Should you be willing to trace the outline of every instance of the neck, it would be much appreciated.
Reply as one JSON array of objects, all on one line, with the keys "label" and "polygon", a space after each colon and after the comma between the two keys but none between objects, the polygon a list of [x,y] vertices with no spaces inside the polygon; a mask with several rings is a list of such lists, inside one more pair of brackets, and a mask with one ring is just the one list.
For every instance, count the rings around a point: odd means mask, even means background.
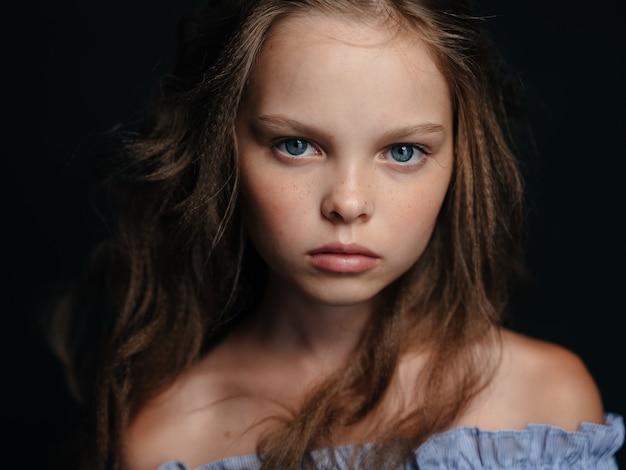
[{"label": "neck", "polygon": [[343,363],[355,348],[359,341],[374,309],[375,299],[351,305],[330,305],[321,303],[271,278],[263,299],[250,325],[251,331],[264,348],[280,354],[320,361],[327,366]]}]

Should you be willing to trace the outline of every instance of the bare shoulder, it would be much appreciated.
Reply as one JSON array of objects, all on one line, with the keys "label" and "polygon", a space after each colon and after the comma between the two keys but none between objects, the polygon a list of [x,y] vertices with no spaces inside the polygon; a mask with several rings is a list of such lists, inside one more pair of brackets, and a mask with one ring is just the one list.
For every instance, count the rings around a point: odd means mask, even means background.
[{"label": "bare shoulder", "polygon": [[246,437],[246,429],[255,415],[253,401],[243,398],[229,382],[226,374],[208,357],[179,377],[176,381],[141,409],[126,431],[124,438],[124,468],[128,470],[154,470],[167,461],[178,460],[193,468],[225,457],[253,452],[257,436]]},{"label": "bare shoulder", "polygon": [[581,358],[571,351],[558,345],[535,339],[505,330],[502,334],[502,362],[494,380],[494,390],[498,391],[497,396],[506,397],[502,399],[510,415],[522,426],[529,423],[541,423],[554,425],[569,430],[577,430],[582,422],[604,423],[604,412],[600,394],[595,382]]}]

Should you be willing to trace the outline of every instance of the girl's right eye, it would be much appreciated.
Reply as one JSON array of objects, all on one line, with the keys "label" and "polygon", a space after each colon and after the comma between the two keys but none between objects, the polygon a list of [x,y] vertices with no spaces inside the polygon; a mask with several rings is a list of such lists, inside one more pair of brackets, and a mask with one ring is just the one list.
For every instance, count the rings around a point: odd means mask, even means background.
[{"label": "girl's right eye", "polygon": [[318,153],[317,149],[309,142],[307,140],[296,138],[287,138],[277,143],[274,147],[280,153],[288,157],[298,157],[314,155]]}]

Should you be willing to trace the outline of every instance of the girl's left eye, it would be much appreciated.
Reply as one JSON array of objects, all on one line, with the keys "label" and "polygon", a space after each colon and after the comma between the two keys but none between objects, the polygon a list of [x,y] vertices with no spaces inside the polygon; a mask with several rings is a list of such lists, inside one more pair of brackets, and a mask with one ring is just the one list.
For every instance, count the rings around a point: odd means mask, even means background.
[{"label": "girl's left eye", "polygon": [[428,155],[427,151],[419,146],[412,144],[395,144],[388,148],[383,154],[386,158],[391,159],[394,163],[407,164],[417,164]]},{"label": "girl's left eye", "polygon": [[289,157],[299,157],[313,155],[317,154],[317,150],[311,143],[304,139],[294,138],[289,138],[281,141],[274,147],[282,154]]}]

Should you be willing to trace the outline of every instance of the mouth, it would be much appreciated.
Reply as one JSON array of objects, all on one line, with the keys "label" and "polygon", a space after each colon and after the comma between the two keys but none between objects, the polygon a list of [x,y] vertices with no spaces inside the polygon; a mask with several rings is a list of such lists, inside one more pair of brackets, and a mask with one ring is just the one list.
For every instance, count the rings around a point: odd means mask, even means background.
[{"label": "mouth", "polygon": [[337,243],[332,243],[309,251],[308,255],[311,263],[314,267],[323,271],[342,274],[355,274],[365,272],[373,268],[379,263],[380,259],[379,255],[366,248],[356,244],[350,244],[346,245]]}]

